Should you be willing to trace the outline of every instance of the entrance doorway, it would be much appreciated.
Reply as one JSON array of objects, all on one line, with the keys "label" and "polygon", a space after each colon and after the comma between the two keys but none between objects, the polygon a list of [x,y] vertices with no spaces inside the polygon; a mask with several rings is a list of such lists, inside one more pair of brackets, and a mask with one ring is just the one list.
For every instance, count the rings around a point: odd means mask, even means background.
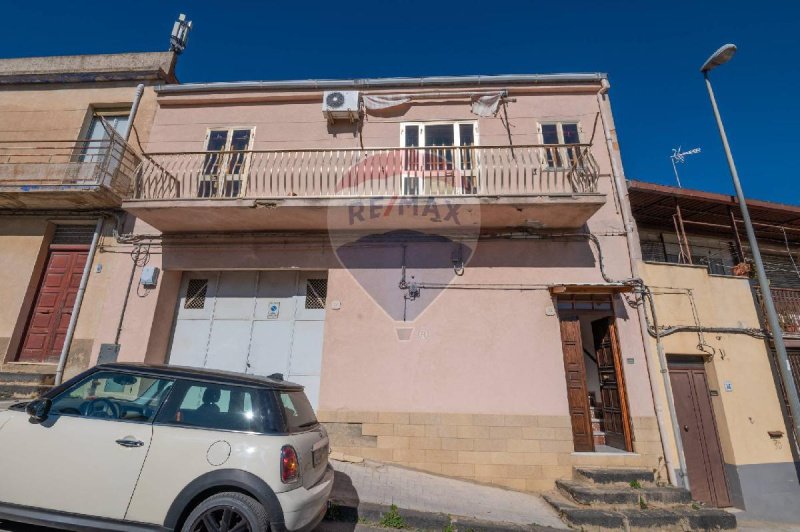
[{"label": "entrance doorway", "polygon": [[28,317],[17,358],[17,362],[40,363],[56,363],[63,348],[68,328],[84,268],[87,261],[93,226],[58,226],[56,230],[52,242],[49,246],[45,267],[39,282],[31,311]]},{"label": "entrance doorway", "polygon": [[670,356],[668,361],[671,383],[678,423],[681,428],[681,435],[687,467],[692,498],[715,507],[730,507],[730,501],[724,469],[723,458],[713,411],[703,358],[695,356]]},{"label": "entrance doorway", "polygon": [[581,294],[558,296],[558,303],[569,408],[575,452],[633,452],[632,441],[620,347],[611,297],[606,295]]}]

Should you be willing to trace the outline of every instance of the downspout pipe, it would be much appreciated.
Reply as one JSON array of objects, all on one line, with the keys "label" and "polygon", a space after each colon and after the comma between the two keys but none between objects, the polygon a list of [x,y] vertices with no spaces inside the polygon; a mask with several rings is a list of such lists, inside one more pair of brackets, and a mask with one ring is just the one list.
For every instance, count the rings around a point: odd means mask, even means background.
[{"label": "downspout pipe", "polygon": [[82,302],[84,296],[103,226],[104,218],[100,217],[97,221],[91,244],[80,282],[62,349],[59,358],[55,378],[55,386],[60,385],[63,380],[63,376],[69,351],[73,338]]},{"label": "downspout pipe", "polygon": [[125,133],[123,136],[126,141],[129,139],[138,110],[141,99],[145,88],[144,84],[137,85],[128,119],[128,121]]},{"label": "downspout pipe", "polygon": [[[685,460],[685,455],[675,408],[669,373],[667,367],[667,362],[659,329],[655,304],[652,292],[647,287],[643,287],[643,296],[648,300],[653,322],[654,335],[656,340],[657,353],[667,399],[667,403],[672,423],[672,428],[675,440],[675,444],[681,470],[682,482],[684,489],[690,489]],[[651,385],[655,379],[651,378]]]},{"label": "downspout pipe", "polygon": [[[639,244],[636,237],[636,231],[621,167],[621,162],[616,159],[613,139],[610,128],[610,118],[607,114],[607,106],[605,102],[611,84],[605,78],[601,80],[601,89],[596,93],[605,138],[612,168],[613,186],[618,198],[625,232],[632,277],[640,280],[638,264],[639,256]],[[677,478],[671,452],[672,448],[667,433],[669,423],[665,417],[663,400],[657,392],[658,380],[656,376],[655,357],[648,337],[647,318],[643,305],[637,305],[637,311],[655,411],[669,481],[674,486],[682,485],[688,489],[688,480],[682,446],[675,449],[678,456],[681,480]],[[660,372],[664,375],[668,407],[671,413],[674,406],[671,400],[671,388],[669,384],[669,376],[664,362],[659,358],[661,365]],[[672,429],[677,446],[681,446],[679,429],[676,416],[672,415]],[[657,340],[657,346],[661,344]]]}]

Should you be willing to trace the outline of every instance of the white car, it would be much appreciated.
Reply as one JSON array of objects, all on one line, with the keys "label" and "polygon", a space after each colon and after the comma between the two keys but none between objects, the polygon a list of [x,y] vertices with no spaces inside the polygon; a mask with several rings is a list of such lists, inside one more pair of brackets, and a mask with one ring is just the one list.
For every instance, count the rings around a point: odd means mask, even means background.
[{"label": "white car", "polygon": [[318,422],[301,386],[271,378],[171,366],[108,364],[93,368],[45,394],[42,398],[0,411],[0,519],[78,530],[148,530],[219,531],[311,530],[318,525],[325,513],[334,475],[328,460],[328,435]]}]

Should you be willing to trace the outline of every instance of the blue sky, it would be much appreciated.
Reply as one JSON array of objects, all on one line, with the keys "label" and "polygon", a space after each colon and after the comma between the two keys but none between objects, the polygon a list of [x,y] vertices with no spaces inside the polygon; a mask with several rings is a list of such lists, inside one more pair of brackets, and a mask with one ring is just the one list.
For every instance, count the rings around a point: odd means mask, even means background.
[{"label": "blue sky", "polygon": [[176,14],[186,12],[194,24],[187,51],[179,60],[178,75],[182,82],[202,81],[599,71],[610,73],[613,105],[627,178],[675,184],[669,157],[673,147],[702,148],[702,154],[692,156],[679,168],[684,186],[729,194],[733,191],[699,67],[719,45],[733,41],[740,49],[735,59],[712,73],[719,103],[747,196],[787,203],[799,203],[797,126],[800,121],[800,100],[793,94],[800,83],[800,30],[800,1],[673,1],[669,2],[605,0],[476,2],[468,1],[267,1],[145,0],[130,2],[84,0],[79,2],[6,2],[0,24],[0,57],[164,50]]}]

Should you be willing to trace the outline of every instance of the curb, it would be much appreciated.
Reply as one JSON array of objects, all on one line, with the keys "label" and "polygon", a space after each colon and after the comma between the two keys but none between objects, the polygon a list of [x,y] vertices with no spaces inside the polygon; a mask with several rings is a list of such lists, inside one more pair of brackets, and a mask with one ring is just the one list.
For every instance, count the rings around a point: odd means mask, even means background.
[{"label": "curb", "polygon": [[[403,529],[432,530],[442,530],[482,532],[501,531],[534,531],[557,530],[552,528],[535,525],[520,525],[512,523],[487,521],[461,516],[452,516],[444,513],[424,512],[401,508],[396,508],[397,513],[403,518],[404,524]],[[350,503],[331,500],[324,521],[331,522],[356,523],[375,525],[379,524],[384,514],[393,511],[391,506],[368,503]]]}]

